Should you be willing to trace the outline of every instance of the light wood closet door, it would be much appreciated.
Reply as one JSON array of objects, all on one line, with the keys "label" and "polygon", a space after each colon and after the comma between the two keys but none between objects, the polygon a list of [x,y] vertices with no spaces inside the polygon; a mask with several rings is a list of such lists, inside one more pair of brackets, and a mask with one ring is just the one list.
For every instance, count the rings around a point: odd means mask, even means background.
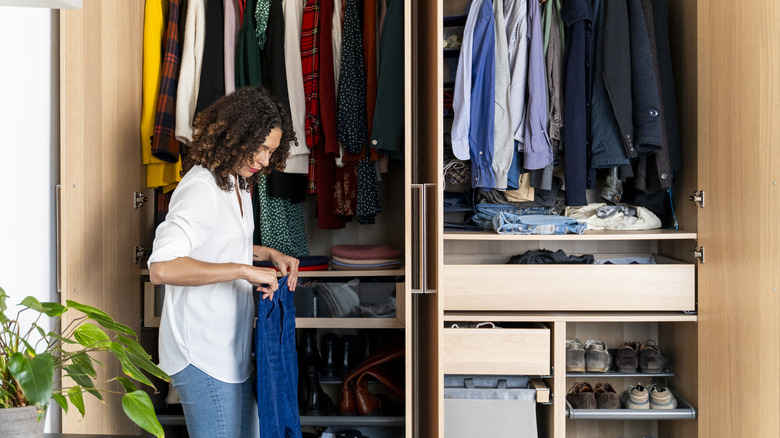
[{"label": "light wood closet door", "polygon": [[[143,6],[143,0],[117,1],[83,0],[83,9],[60,12],[61,200],[61,243],[62,303],[69,299],[98,307],[139,333],[140,329],[140,265],[134,263],[134,247],[141,244],[141,211],[133,208],[132,195],[142,187],[140,136]],[[137,434],[141,431],[123,413],[119,396],[107,395],[105,405],[93,397],[85,395],[86,415],[83,420],[74,408],[62,420],[62,432],[100,434]],[[120,363],[106,357],[100,359],[107,367],[95,382],[103,382],[106,374],[121,375]],[[112,381],[107,387],[122,392],[121,385]]]},{"label": "light wood closet door", "polygon": [[699,266],[699,437],[780,437],[780,276],[780,4],[775,0],[736,2],[729,0],[698,1],[699,87],[699,188],[706,192],[706,206],[699,211],[699,245],[705,247],[705,262]]}]

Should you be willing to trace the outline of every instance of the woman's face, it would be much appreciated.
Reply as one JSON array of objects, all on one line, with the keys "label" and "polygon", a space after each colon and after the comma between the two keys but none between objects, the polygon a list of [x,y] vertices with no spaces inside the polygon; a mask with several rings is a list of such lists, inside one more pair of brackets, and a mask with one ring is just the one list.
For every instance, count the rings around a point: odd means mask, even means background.
[{"label": "woman's face", "polygon": [[272,153],[279,147],[282,134],[281,128],[272,128],[269,134],[266,138],[261,146],[257,150],[253,156],[247,162],[242,165],[239,165],[235,172],[241,176],[248,178],[268,165]]}]

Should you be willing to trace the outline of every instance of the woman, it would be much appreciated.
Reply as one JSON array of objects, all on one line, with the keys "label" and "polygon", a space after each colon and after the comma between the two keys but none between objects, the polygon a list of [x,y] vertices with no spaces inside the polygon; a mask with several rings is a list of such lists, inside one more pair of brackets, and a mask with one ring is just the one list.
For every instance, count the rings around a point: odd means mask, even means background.
[{"label": "woman", "polygon": [[290,118],[275,98],[263,88],[247,86],[221,98],[195,117],[193,142],[183,157],[183,177],[173,194],[165,221],[158,226],[149,263],[151,283],[166,285],[159,335],[160,367],[172,376],[172,384],[180,396],[190,437],[258,437],[257,414],[253,390],[251,347],[254,312],[253,287],[262,294],[262,299],[271,299],[277,287],[276,273],[273,269],[253,267],[252,258],[271,261],[284,275],[289,274],[287,285],[293,291],[297,282],[298,260],[270,248],[252,245],[254,223],[249,189],[260,176],[274,170],[283,170],[291,142],[296,141]]}]

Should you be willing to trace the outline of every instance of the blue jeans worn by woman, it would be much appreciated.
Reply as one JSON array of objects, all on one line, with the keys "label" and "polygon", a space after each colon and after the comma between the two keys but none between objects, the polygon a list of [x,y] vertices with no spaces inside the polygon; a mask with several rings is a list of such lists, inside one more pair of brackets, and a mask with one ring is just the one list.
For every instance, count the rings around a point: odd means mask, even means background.
[{"label": "blue jeans worn by woman", "polygon": [[173,385],[180,397],[184,412],[188,433],[191,438],[258,438],[259,430],[256,402],[253,390],[255,380],[253,376],[242,383],[226,383],[214,378],[192,365],[188,365],[185,369],[171,376]]}]

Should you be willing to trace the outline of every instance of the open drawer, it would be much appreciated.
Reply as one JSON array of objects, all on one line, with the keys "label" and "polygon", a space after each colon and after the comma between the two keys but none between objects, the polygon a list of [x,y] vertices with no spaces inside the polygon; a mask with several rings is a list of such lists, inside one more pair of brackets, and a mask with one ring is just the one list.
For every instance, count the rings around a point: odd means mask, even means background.
[{"label": "open drawer", "polygon": [[493,329],[475,328],[444,328],[442,335],[442,369],[444,374],[521,375],[548,375],[550,371],[550,352],[551,346],[550,329],[541,324],[533,324],[522,328],[497,328]]},{"label": "open drawer", "polygon": [[695,266],[655,255],[656,264],[597,265],[545,264],[534,265],[460,264],[446,264],[441,267],[440,291],[445,311],[695,311]]}]

